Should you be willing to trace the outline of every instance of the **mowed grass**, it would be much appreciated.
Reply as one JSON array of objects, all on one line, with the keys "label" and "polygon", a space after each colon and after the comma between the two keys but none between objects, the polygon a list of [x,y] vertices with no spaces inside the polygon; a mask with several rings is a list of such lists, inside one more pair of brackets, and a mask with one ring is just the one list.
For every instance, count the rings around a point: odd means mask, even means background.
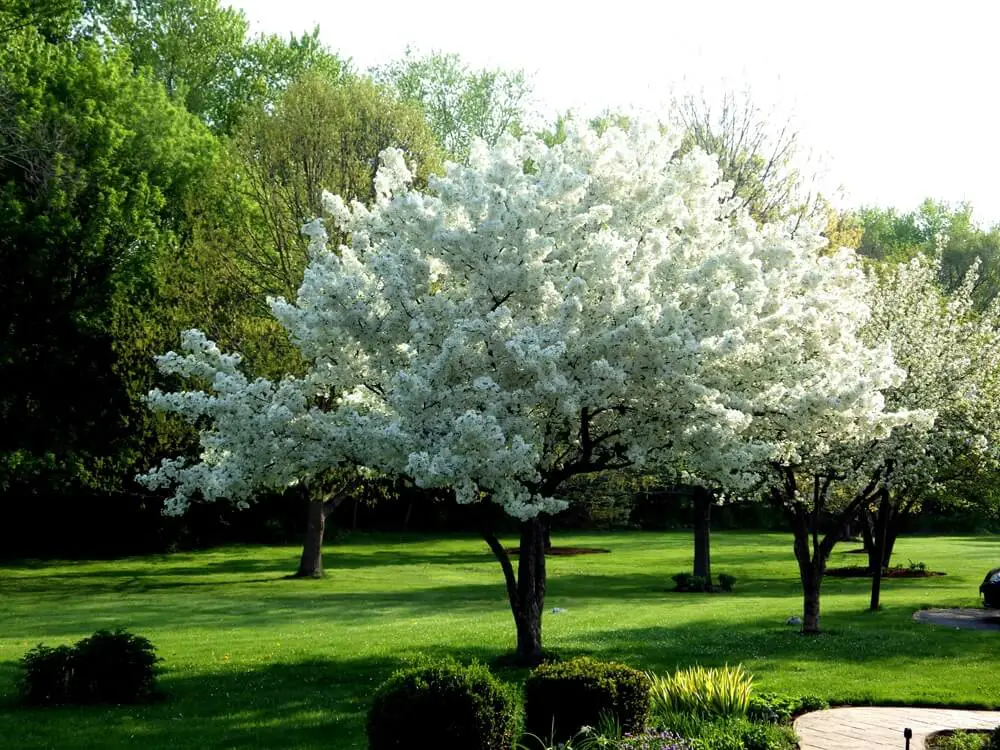
[{"label": "mowed grass", "polygon": [[[424,657],[452,656],[487,661],[513,649],[514,631],[499,567],[478,538],[355,535],[326,547],[327,578],[319,581],[288,580],[300,550],[292,547],[242,547],[105,562],[20,563],[0,566],[0,746],[15,748],[364,748],[364,715],[374,688],[396,668]],[[868,583],[865,579],[825,579],[823,597],[823,637],[803,637],[784,621],[802,609],[789,534],[718,533],[713,536],[713,570],[738,577],[735,594],[671,594],[670,575],[690,568],[691,544],[689,533],[556,534],[554,544],[608,548],[611,554],[550,558],[544,636],[546,646],[567,656],[586,653],[664,672],[679,666],[743,663],[755,676],[758,689],[821,695],[835,703],[1000,706],[1000,631],[961,631],[915,623],[911,614],[921,606],[978,606],[977,588],[986,570],[1000,564],[1000,540],[996,537],[903,538],[897,546],[896,561],[923,561],[946,577],[884,581],[882,612],[867,613]],[[124,626],[151,639],[164,659],[161,683],[170,699],[148,707],[24,710],[13,704],[18,658],[35,643],[67,644],[100,628]],[[847,543],[835,550],[831,566],[862,564],[865,556],[844,553],[857,546]],[[507,669],[500,675],[515,682],[525,673]]]}]

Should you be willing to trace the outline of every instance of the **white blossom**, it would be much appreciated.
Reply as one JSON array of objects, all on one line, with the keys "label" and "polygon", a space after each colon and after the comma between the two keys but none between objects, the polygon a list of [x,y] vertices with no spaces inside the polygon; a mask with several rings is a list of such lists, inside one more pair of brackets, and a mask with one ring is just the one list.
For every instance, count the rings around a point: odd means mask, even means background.
[{"label": "white blossom", "polygon": [[825,455],[837,445],[889,432],[900,417],[885,414],[882,391],[903,381],[886,345],[868,346],[856,335],[868,318],[868,284],[850,251],[826,252],[816,231],[759,227],[728,200],[716,161],[697,150],[678,156],[679,137],[656,122],[637,122],[627,130],[571,128],[564,143],[550,148],[533,135],[474,146],[468,167],[452,164],[423,191],[415,189],[400,151],[385,151],[372,207],[327,196],[323,203],[349,244],[333,249],[321,224],[309,226],[311,260],[296,301],[274,300],[272,310],[310,366],[307,377],[249,381],[200,334],[187,334],[184,355],[168,354],[160,364],[206,382],[208,390],[151,395],[151,405],[212,423],[203,433],[200,463],[167,462],[144,480],[152,486],[177,485],[178,504],[195,493],[237,498],[348,462],[407,477],[420,486],[452,488],[459,503],[491,498],[517,519],[560,510],[559,481],[573,474],[631,465],[673,466],[737,491],[756,482],[770,461]]}]

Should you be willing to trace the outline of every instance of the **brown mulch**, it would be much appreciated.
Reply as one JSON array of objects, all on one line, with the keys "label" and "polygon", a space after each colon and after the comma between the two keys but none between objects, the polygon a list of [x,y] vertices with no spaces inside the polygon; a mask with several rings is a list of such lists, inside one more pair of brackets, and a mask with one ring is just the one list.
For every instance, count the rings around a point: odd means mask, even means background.
[{"label": "brown mulch", "polygon": [[[553,547],[546,551],[546,556],[569,556],[593,554],[611,553],[609,549],[589,547]],[[519,555],[519,549],[515,548],[508,548],[505,550],[509,556],[515,556]]]},{"label": "brown mulch", "polygon": [[[927,570],[915,570],[908,568],[897,567],[888,569],[882,578],[922,578],[943,576],[947,573]],[[828,568],[825,572],[825,576],[836,577],[843,577],[847,578],[858,577],[870,578],[871,574],[867,568],[863,566],[848,566],[850,567]]]}]

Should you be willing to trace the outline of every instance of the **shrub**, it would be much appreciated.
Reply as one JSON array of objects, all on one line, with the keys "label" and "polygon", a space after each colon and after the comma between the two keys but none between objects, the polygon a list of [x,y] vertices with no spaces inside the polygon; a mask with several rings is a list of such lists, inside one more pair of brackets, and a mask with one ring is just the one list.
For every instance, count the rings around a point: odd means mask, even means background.
[{"label": "shrub", "polygon": [[41,645],[27,652],[21,661],[23,672],[19,685],[21,702],[32,705],[41,705],[102,703],[121,704],[146,702],[157,696],[155,685],[156,665],[159,660],[151,643],[146,639],[123,630],[110,631],[102,630],[78,642],[72,647],[63,646],[54,649]]},{"label": "shrub", "polygon": [[153,645],[145,638],[120,629],[113,632],[102,630],[78,642],[73,649],[74,672],[71,683],[74,700],[79,703],[106,703],[118,704],[147,702],[156,696],[155,678],[157,658]]},{"label": "shrub", "polygon": [[736,577],[724,573],[718,575],[719,586],[722,591],[727,592],[733,592],[736,581]]},{"label": "shrub", "polygon": [[513,742],[517,720],[515,702],[508,689],[482,665],[463,666],[450,660],[440,663],[396,672],[377,690],[367,718],[366,726],[370,750],[391,750],[414,747],[425,742],[440,750],[508,750]]},{"label": "shrub", "polygon": [[986,750],[1000,750],[1000,727],[997,727],[991,734],[986,745]]},{"label": "shrub", "polygon": [[828,709],[830,703],[824,699],[817,696],[807,695],[799,698],[799,709],[794,713],[804,713]]},{"label": "shrub", "polygon": [[564,662],[541,665],[530,674],[525,686],[526,731],[538,737],[551,738],[556,741],[566,741],[584,726],[597,726],[602,719],[602,714],[617,723],[623,733],[633,734],[641,732],[645,727],[649,709],[649,680],[643,673],[624,664],[599,661],[586,656]]},{"label": "shrub", "polygon": [[680,573],[671,577],[675,584],[675,591],[682,592],[712,592],[711,580],[702,576],[698,576],[687,573]]},{"label": "shrub", "polygon": [[803,696],[799,697],[775,693],[760,693],[751,696],[748,713],[751,719],[778,724],[789,723],[793,717],[801,713],[826,709],[829,705],[828,701],[816,696]]},{"label": "shrub", "polygon": [[710,580],[702,576],[693,575],[689,577],[688,586],[688,590],[694,592],[711,592],[711,584]]},{"label": "shrub", "polygon": [[28,705],[57,705],[71,702],[70,683],[73,671],[73,649],[68,646],[51,648],[41,644],[25,653],[20,662],[23,673],[19,681],[18,687],[21,701]]},{"label": "shrub", "polygon": [[935,750],[989,750],[989,744],[990,738],[987,734],[979,732],[972,732],[959,729],[948,733],[939,733],[933,734],[927,738],[926,747]]},{"label": "shrub", "polygon": [[672,579],[675,583],[675,591],[687,591],[689,588],[689,582],[692,577],[692,575],[688,573],[680,573],[672,576]]},{"label": "shrub", "polygon": [[748,710],[752,689],[752,676],[741,666],[731,667],[727,666],[719,669],[707,669],[699,666],[677,671],[672,676],[658,676],[650,675],[652,707],[655,715],[678,714],[688,714],[702,717],[725,716],[745,716]]}]

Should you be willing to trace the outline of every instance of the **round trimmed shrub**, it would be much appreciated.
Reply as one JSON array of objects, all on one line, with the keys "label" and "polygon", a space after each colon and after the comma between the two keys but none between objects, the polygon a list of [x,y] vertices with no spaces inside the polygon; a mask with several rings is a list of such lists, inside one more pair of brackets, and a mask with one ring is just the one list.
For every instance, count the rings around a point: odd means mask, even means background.
[{"label": "round trimmed shrub", "polygon": [[623,733],[637,734],[644,730],[649,715],[650,683],[645,674],[624,664],[613,662],[604,662],[588,657],[582,657],[564,662],[541,665],[530,674],[525,687],[526,731],[545,741],[566,742],[584,726],[597,727],[603,715],[617,722]]},{"label": "round trimmed shrub", "polygon": [[476,664],[467,667],[448,660],[442,663],[395,672],[377,691],[367,718],[366,726],[370,750],[393,750],[422,746],[433,747],[437,750],[509,750],[513,742],[517,721],[516,704],[509,690],[486,667]]},{"label": "round trimmed shrub", "polygon": [[101,630],[75,644],[73,651],[73,673],[71,684],[74,702],[81,703],[95,703],[128,704],[149,702],[157,697],[156,682],[156,664],[160,661],[151,642],[147,639],[120,629],[115,631]]},{"label": "round trimmed shrub", "polygon": [[110,631],[102,630],[77,642],[73,647],[63,646],[55,648],[40,645],[26,653],[21,661],[22,675],[19,681],[20,700],[30,705],[86,704],[97,703],[124,704],[148,702],[159,696],[155,685],[157,656],[151,643],[146,639],[123,630]]}]

